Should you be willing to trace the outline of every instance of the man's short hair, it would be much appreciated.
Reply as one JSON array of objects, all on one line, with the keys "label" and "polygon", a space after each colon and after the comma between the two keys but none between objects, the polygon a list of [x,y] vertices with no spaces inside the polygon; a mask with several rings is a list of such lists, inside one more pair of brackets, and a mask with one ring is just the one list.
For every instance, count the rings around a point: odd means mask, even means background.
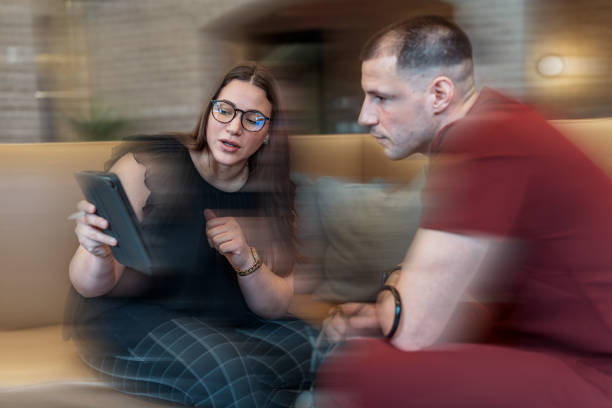
[{"label": "man's short hair", "polygon": [[361,52],[360,61],[365,61],[382,56],[397,56],[397,70],[419,70],[436,67],[448,67],[464,63],[469,60],[471,68],[472,50],[470,41],[466,34],[456,25],[439,16],[420,16],[399,22],[385,28],[373,36],[366,44]]}]

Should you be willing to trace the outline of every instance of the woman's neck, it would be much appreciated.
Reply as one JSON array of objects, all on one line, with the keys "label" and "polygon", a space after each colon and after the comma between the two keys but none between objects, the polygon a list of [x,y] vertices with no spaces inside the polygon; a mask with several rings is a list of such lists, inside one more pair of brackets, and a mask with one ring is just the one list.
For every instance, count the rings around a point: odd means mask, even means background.
[{"label": "woman's neck", "polygon": [[226,192],[234,192],[240,190],[244,185],[248,178],[248,167],[246,161],[229,166],[218,163],[210,153],[209,149],[204,149],[197,151],[190,150],[189,152],[192,160],[198,172],[204,180],[215,187]]}]

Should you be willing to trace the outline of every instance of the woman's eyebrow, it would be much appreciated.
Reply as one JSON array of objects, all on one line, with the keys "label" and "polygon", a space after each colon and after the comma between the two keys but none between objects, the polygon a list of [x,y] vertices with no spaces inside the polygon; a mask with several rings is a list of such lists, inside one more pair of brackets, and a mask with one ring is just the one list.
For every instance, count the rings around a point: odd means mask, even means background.
[{"label": "woman's eyebrow", "polygon": [[256,111],[263,114],[262,110],[253,108],[249,109],[243,109],[237,106],[237,104],[230,100],[228,99],[222,98],[217,100],[222,101],[230,103],[234,108],[239,109],[245,111]]}]

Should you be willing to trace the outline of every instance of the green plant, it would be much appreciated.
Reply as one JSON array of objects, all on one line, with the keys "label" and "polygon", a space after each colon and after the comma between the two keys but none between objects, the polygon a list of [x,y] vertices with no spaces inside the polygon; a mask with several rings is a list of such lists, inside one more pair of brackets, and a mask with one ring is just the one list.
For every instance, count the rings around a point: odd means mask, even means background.
[{"label": "green plant", "polygon": [[95,102],[90,105],[89,115],[87,117],[73,118],[68,118],[68,121],[76,133],[84,140],[110,140],[114,138],[118,132],[126,127],[129,122],[126,118],[122,117],[109,108],[104,106],[100,103]]}]

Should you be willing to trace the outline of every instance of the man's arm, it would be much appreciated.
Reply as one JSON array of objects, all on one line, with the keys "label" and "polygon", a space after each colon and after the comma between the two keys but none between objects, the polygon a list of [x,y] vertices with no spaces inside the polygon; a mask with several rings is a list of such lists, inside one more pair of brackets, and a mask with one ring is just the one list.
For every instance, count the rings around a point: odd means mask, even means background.
[{"label": "man's arm", "polygon": [[[503,246],[498,239],[491,237],[458,234],[428,229],[419,229],[403,263],[402,269],[394,286],[398,290],[402,303],[401,319],[396,333],[391,342],[398,348],[404,350],[416,350],[429,346],[438,340],[448,324],[450,319],[464,296],[468,286],[482,269],[489,269],[491,260],[497,260]],[[386,290],[380,295],[376,310],[383,333],[387,333],[391,330],[395,313],[394,297]]]}]

